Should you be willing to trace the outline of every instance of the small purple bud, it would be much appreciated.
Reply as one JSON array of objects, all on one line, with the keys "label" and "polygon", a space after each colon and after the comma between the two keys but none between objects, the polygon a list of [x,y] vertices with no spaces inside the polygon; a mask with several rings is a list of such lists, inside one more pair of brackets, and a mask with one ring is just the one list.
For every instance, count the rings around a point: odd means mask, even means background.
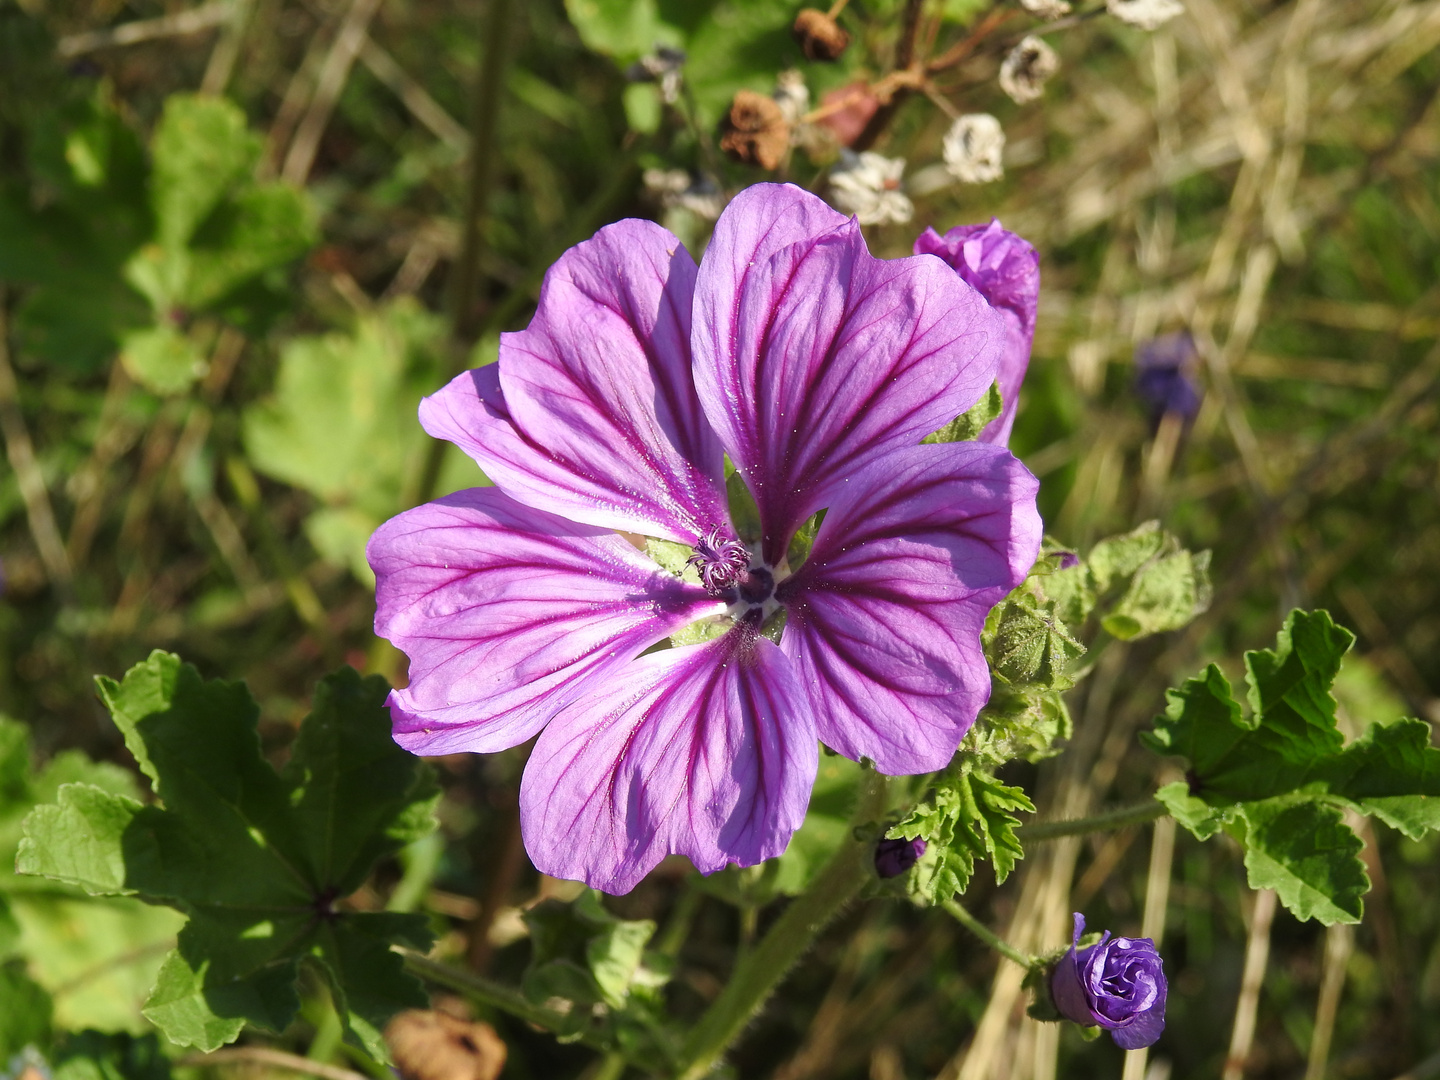
[{"label": "small purple bud", "polygon": [[1147,1047],[1157,1041],[1163,1031],[1167,986],[1160,956],[1151,939],[1112,938],[1107,930],[1097,944],[1076,951],[1085,926],[1084,916],[1074,912],[1074,931],[1071,949],[1057,964],[1050,977],[1050,992],[1055,1005],[1063,1017],[1085,1026],[1098,1026],[1109,1031],[1116,1044],[1125,1050]]},{"label": "small purple bud", "polygon": [[878,875],[882,878],[892,878],[900,876],[912,868],[927,849],[926,841],[918,838],[911,840],[882,838],[877,844],[875,854],[875,865]]},{"label": "small purple bud", "polygon": [[1181,331],[1156,338],[1140,344],[1135,351],[1136,370],[1134,384],[1136,394],[1150,407],[1152,425],[1157,427],[1165,414],[1174,412],[1188,422],[1199,412],[1201,394],[1195,374],[1196,349],[1189,331]]},{"label": "small purple bud", "polygon": [[1077,553],[1068,551],[1057,552],[1059,560],[1059,570],[1067,570],[1078,566],[1080,561]]}]

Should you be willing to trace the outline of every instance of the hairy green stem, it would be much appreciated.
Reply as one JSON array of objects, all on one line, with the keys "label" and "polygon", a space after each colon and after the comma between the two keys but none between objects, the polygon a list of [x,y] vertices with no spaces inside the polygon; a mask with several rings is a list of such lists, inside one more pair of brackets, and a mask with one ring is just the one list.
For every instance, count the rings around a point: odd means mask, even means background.
[{"label": "hairy green stem", "polygon": [[952,899],[943,902],[944,909],[975,935],[1005,957],[1028,969],[1035,965],[1035,958],[1016,949],[985,926],[956,901]]},{"label": "hairy green stem", "polygon": [[479,280],[479,265],[483,244],[483,228],[495,175],[496,135],[506,69],[510,55],[509,42],[514,0],[490,0],[483,59],[476,83],[472,117],[469,184],[466,212],[462,225],[461,251],[453,270],[450,299],[453,335],[466,347],[472,342],[479,325],[475,293]]},{"label": "hairy green stem", "polygon": [[1152,799],[1147,802],[1103,812],[1089,817],[1067,820],[1040,822],[1023,826],[1017,832],[1022,841],[1033,842],[1114,830],[1155,820],[1166,815],[1168,811],[1164,804]]},{"label": "hairy green stem", "polygon": [[[860,891],[873,875],[872,840],[848,839],[801,896],[797,896],[760,942],[737,965],[730,982],[693,1029],[682,1053],[678,1080],[699,1080],[709,1074],[720,1057],[754,1016],[800,956],[808,950],[819,934]],[[881,817],[888,803],[885,777],[868,772],[859,796],[854,821],[858,825]]]}]

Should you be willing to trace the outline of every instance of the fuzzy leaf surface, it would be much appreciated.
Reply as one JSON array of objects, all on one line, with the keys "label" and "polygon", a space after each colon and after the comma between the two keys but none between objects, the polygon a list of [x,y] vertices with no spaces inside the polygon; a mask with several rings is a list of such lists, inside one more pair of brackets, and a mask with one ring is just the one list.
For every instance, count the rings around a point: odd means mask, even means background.
[{"label": "fuzzy leaf surface", "polygon": [[384,680],[362,678],[348,668],[322,681],[284,773],[278,773],[262,758],[256,727],[258,709],[243,684],[207,681],[173,655],[157,652],[118,682],[100,679],[101,695],[160,801],[151,805],[83,783],[61,786],[56,804],[39,807],[28,818],[18,860],[19,870],[68,882],[94,894],[129,895],[174,907],[189,917],[147,1003],[145,1013],[173,1042],[210,1050],[236,1038],[247,1022],[278,1032],[292,1021],[300,1003],[295,985],[301,963],[309,960],[327,977],[350,1036],[383,1058],[380,1029],[391,1014],[426,1001],[390,944],[428,945],[429,934],[421,917],[346,911],[338,902],[364,882],[376,860],[429,831],[436,790],[427,769],[391,741]]},{"label": "fuzzy leaf surface", "polygon": [[1344,808],[1375,816],[1415,840],[1440,826],[1440,751],[1430,745],[1430,725],[1416,719],[1373,725],[1347,746],[1337,722],[1333,684],[1354,637],[1324,612],[1294,611],[1278,634],[1276,648],[1246,653],[1248,715],[1216,665],[1167,693],[1168,708],[1142,740],[1153,750],[1186,759],[1188,780],[1163,787],[1157,795],[1176,819],[1202,840],[1228,828],[1247,845],[1246,864],[1252,886],[1275,888],[1283,903],[1300,918],[1316,918],[1326,924],[1358,921],[1368,881],[1357,857],[1362,842],[1343,821]]}]

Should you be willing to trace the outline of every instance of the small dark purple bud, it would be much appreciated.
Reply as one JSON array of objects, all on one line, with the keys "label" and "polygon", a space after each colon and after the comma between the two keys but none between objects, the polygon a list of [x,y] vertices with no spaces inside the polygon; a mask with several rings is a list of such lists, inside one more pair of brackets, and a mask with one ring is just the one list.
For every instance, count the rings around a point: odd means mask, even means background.
[{"label": "small dark purple bud", "polygon": [[1196,349],[1188,330],[1162,336],[1140,344],[1135,351],[1135,392],[1149,408],[1152,424],[1157,427],[1165,414],[1174,412],[1188,422],[1199,412],[1201,394],[1196,375]]},{"label": "small dark purple bud", "polygon": [[1078,555],[1074,552],[1065,551],[1058,553],[1059,563],[1059,569],[1063,570],[1067,570],[1079,565],[1080,561]]},{"label": "small dark purple bud", "polygon": [[1050,990],[1055,1006],[1062,1016],[1084,1026],[1098,1026],[1108,1031],[1117,1045],[1126,1050],[1147,1047],[1157,1041],[1163,1031],[1167,988],[1162,962],[1152,939],[1112,938],[1107,930],[1097,944],[1076,950],[1085,925],[1084,916],[1075,912],[1072,946],[1051,973]]},{"label": "small dark purple bud", "polygon": [[878,875],[882,878],[892,878],[900,876],[912,868],[927,849],[927,842],[922,839],[907,840],[900,838],[893,839],[883,838],[877,844],[875,854],[875,864]]}]

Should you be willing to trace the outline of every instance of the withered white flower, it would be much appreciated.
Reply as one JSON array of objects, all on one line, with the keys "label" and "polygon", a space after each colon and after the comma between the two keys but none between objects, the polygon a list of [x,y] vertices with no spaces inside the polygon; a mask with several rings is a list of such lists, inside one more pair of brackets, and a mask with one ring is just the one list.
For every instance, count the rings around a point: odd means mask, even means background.
[{"label": "withered white flower", "polygon": [[661,98],[667,104],[675,104],[679,99],[683,82],[683,68],[686,58],[685,51],[664,46],[658,46],[655,51],[643,57],[627,69],[626,78],[633,82],[654,82],[659,85]]},{"label": "withered white flower", "polygon": [[684,209],[705,220],[716,220],[724,209],[727,201],[722,191],[712,178],[703,175],[693,176],[685,170],[651,168],[645,170],[642,179],[647,193],[664,209]]},{"label": "withered white flower", "polygon": [[1165,23],[1184,12],[1184,5],[1177,0],[1107,0],[1107,11],[1121,21],[1147,31],[1153,31]]},{"label": "withered white flower", "polygon": [[1057,19],[1071,12],[1071,4],[1064,0],[1021,0],[1022,6],[1029,12],[1038,17],[1049,20]]},{"label": "withered white flower", "polygon": [[913,215],[913,204],[900,189],[905,159],[891,159],[870,151],[857,154],[844,150],[840,163],[830,175],[831,203],[842,212],[854,215],[862,225],[909,222]]},{"label": "withered white flower", "polygon": [[959,180],[966,183],[983,183],[998,180],[1003,176],[1002,156],[1005,144],[1005,135],[999,122],[992,114],[966,114],[955,121],[943,140],[943,160],[948,171]]},{"label": "withered white flower", "polygon": [[799,125],[803,117],[810,110],[810,94],[802,73],[795,69],[788,69],[779,73],[776,79],[776,88],[772,95],[773,100],[778,104],[785,119],[792,129]]},{"label": "withered white flower", "polygon": [[1037,99],[1043,95],[1045,82],[1059,70],[1059,58],[1055,51],[1042,39],[1033,35],[1027,35],[1011,50],[1002,63],[998,80],[1003,91],[1017,103],[1024,103]]}]

